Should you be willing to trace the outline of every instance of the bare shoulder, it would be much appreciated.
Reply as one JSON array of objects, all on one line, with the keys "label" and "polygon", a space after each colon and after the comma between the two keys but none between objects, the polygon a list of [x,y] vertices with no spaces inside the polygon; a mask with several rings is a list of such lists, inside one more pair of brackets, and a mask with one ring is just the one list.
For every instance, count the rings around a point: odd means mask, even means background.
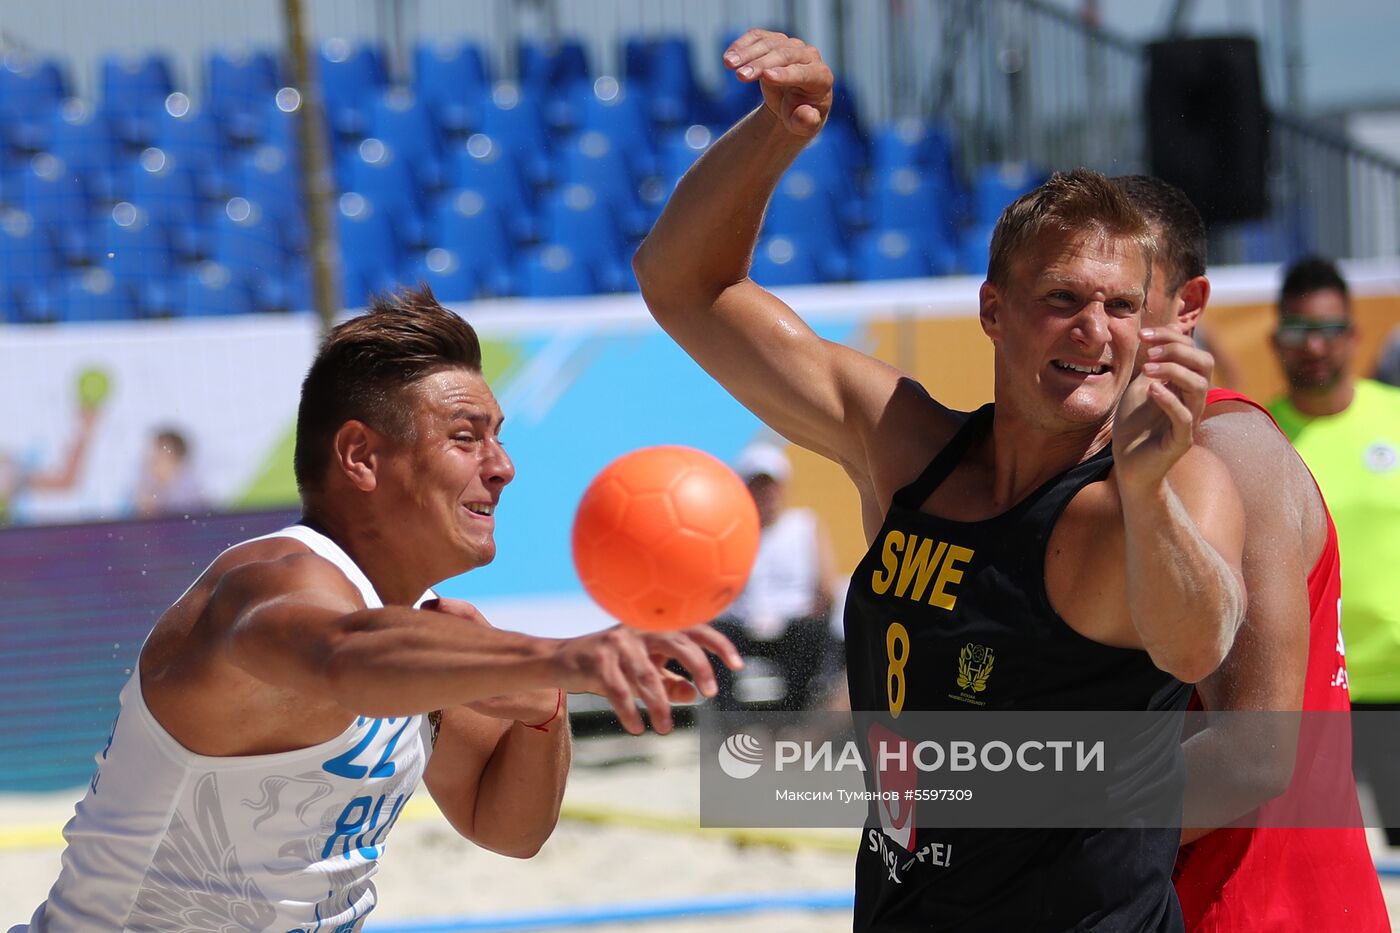
[{"label": "bare shoulder", "polygon": [[1317,556],[1326,534],[1322,498],[1309,471],[1288,440],[1265,413],[1250,405],[1238,402],[1227,402],[1211,406],[1198,432],[1198,443],[1216,456],[1232,478],[1244,505],[1249,541],[1274,532],[1300,535],[1310,555]]},{"label": "bare shoulder", "polygon": [[[159,723],[186,747],[201,754],[218,755],[263,753],[313,743],[297,738],[300,723],[305,722],[316,736],[334,735],[342,726],[343,711],[320,707],[287,690],[270,686],[230,662],[225,647],[227,636],[242,613],[262,603],[305,596],[348,613],[365,606],[357,590],[338,568],[293,538],[276,538],[246,543],[223,553],[196,582],[158,621],[140,655],[143,699]],[[283,713],[297,708],[296,722],[289,722]]]},{"label": "bare shoulder", "polygon": [[870,481],[870,490],[879,502],[882,515],[896,491],[914,480],[953,437],[968,417],[965,413],[952,410],[934,399],[918,381],[901,373],[876,422],[867,449],[868,462],[862,465]]}]

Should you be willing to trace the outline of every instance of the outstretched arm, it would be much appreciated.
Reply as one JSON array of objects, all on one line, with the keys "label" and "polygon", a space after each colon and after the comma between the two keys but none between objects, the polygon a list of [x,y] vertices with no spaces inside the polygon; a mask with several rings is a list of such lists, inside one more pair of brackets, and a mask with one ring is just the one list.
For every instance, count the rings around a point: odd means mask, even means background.
[{"label": "outstretched arm", "polygon": [[751,257],[768,203],[782,174],[824,123],[832,100],[832,75],[816,48],[781,34],[752,29],[726,51],[723,63],[743,80],[759,82],[765,103],[747,116],[705,152],[678,185],[662,215],[636,254],[633,265],[644,297],[655,319],[703,368],[757,416],[792,441],[842,464],[859,481],[870,474],[864,455],[871,437],[901,378],[895,369],[855,350],[821,339],[785,304],[747,278]]},{"label": "outstretched arm", "polygon": [[298,553],[274,560],[254,561],[224,572],[207,607],[228,660],[262,682],[328,700],[356,713],[379,717],[417,714],[549,687],[606,696],[629,732],[640,732],[643,724],[635,701],[646,703],[658,731],[670,731],[670,701],[691,689],[663,666],[673,659],[696,671],[700,690],[713,696],[714,684],[703,652],[710,649],[735,668],[741,663],[729,642],[708,628],[665,636],[643,636],[619,627],[572,639],[544,639],[491,628],[468,603],[440,600],[438,609],[364,608],[354,588],[332,564],[312,554]]}]

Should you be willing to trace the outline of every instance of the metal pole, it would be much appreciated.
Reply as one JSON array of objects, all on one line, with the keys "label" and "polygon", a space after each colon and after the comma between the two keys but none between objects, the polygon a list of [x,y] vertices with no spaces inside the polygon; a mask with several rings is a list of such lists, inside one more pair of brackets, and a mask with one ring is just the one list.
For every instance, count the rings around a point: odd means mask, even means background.
[{"label": "metal pole", "polygon": [[297,127],[300,155],[301,180],[306,204],[310,241],[310,254],[314,306],[324,331],[329,330],[339,312],[338,275],[339,254],[333,226],[330,221],[330,202],[333,192],[322,136],[318,129],[322,124],[321,94],[307,47],[302,0],[283,0],[289,57],[292,64],[294,81],[301,94],[301,105],[297,112]]}]

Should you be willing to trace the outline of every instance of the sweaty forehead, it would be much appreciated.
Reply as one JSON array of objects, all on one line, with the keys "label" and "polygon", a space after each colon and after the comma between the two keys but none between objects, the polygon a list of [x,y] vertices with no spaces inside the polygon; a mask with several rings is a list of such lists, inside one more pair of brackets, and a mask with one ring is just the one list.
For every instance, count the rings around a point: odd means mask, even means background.
[{"label": "sweaty forehead", "polygon": [[1030,281],[1041,283],[1061,282],[1099,287],[1117,294],[1134,293],[1142,296],[1147,272],[1145,258],[1140,245],[1135,240],[1111,236],[1099,231],[1087,231],[1073,234],[1044,233],[1025,258],[1023,268]]},{"label": "sweaty forehead", "polygon": [[1345,297],[1335,289],[1323,289],[1296,296],[1285,301],[1282,308],[1284,316],[1319,321],[1349,321],[1349,311]]},{"label": "sweaty forehead", "polygon": [[415,384],[415,389],[423,404],[423,409],[433,417],[443,419],[466,418],[474,420],[500,421],[502,416],[498,402],[481,374],[464,368],[451,368],[437,371],[422,378]]}]

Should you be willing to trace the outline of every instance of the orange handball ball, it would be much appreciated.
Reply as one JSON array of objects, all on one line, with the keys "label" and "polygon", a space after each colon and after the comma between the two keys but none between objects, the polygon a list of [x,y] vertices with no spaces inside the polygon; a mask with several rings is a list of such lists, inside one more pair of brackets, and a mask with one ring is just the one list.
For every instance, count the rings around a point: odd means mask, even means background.
[{"label": "orange handball ball", "polygon": [[739,595],[752,569],[759,545],[759,520],[756,506],[744,482],[727,465],[705,452],[682,446],[658,446],[636,450],[617,459],[600,472],[584,493],[573,526],[572,549],[575,565],[586,591],[605,610],[626,625],[652,631],[676,630],[712,620]]}]

